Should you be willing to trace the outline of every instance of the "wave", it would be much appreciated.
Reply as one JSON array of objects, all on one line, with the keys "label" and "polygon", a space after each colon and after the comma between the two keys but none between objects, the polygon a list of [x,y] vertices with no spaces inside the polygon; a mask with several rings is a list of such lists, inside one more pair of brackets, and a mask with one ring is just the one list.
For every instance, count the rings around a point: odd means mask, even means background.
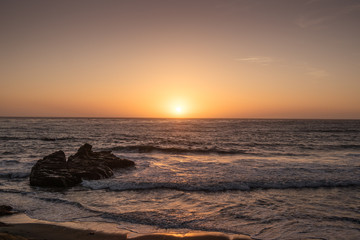
[{"label": "wave", "polygon": [[11,155],[15,153],[13,152],[6,151],[1,154],[3,155]]},{"label": "wave", "polygon": [[50,141],[60,141],[73,140],[76,138],[72,137],[61,137],[57,138],[47,137],[16,137],[2,136],[1,135],[0,140],[8,141],[15,140],[22,140],[20,141],[29,140],[33,140]]},{"label": "wave", "polygon": [[17,160],[1,160],[0,165],[1,166],[13,165],[18,164],[21,162]]},{"label": "wave", "polygon": [[11,179],[26,178],[30,176],[30,172],[8,172],[6,173],[0,173],[0,179]]},{"label": "wave", "polygon": [[1,135],[0,140],[6,140],[4,141],[11,140],[20,140],[23,138],[16,137],[2,136]]},{"label": "wave", "polygon": [[226,149],[221,149],[216,147],[208,148],[193,148],[171,147],[164,147],[149,145],[132,145],[128,146],[119,146],[113,147],[109,150],[121,152],[130,152],[147,153],[156,152],[172,154],[183,154],[187,153],[202,154],[227,154],[231,155],[238,154],[246,154],[248,153],[244,150]]},{"label": "wave", "polygon": [[358,154],[354,153],[350,153],[345,155],[348,157],[356,157],[360,158],[360,153]]},{"label": "wave", "polygon": [[303,150],[345,150],[350,149],[359,150],[360,148],[360,144],[329,144],[321,145],[323,144],[318,144],[294,143],[278,143],[280,142],[267,143],[251,142],[253,143],[248,143],[243,145],[243,146],[252,148],[263,149],[275,149],[273,150],[279,149],[290,148],[297,149],[299,148]]},{"label": "wave", "polygon": [[325,150],[360,150],[360,144],[341,144],[339,145],[329,145],[319,146],[319,149],[322,150],[322,149]]},{"label": "wave", "polygon": [[[32,191],[25,191],[14,189],[0,189],[0,193],[9,193],[16,194],[25,195],[30,198],[39,200],[47,202],[61,204],[65,205],[69,205],[77,207],[79,209],[85,210],[91,212],[98,213],[102,213],[102,212],[88,208],[76,201],[73,201],[60,198],[48,197],[42,197],[36,194],[34,195]],[[32,187],[35,188],[39,188],[37,187]],[[58,190],[60,189],[55,189]]]},{"label": "wave", "polygon": [[191,184],[181,183],[159,182],[143,182],[135,183],[131,182],[121,183],[113,183],[98,181],[90,181],[84,180],[81,186],[94,190],[106,189],[113,191],[136,191],[159,190],[173,190],[193,192],[193,191],[208,192],[238,191],[247,191],[261,189],[291,189],[314,188],[322,188],[345,187],[360,187],[360,180],[352,181],[354,180],[346,181],[322,181],[324,180],[314,181],[281,182],[270,183],[258,182],[233,182],[214,184]]},{"label": "wave", "polygon": [[61,204],[74,206],[80,209],[95,213],[102,213],[99,211],[93,210],[84,206],[84,205],[76,201],[72,201],[58,198],[44,197],[33,197],[35,198],[44,201],[48,202]]},{"label": "wave", "polygon": [[194,145],[188,144],[189,145],[184,144],[183,146],[166,146],[147,144],[134,145],[116,146],[104,149],[105,150],[128,153],[152,153],[177,154],[207,154],[230,155],[249,155],[269,157],[270,156],[309,156],[315,153],[315,151],[329,151],[356,150],[360,150],[360,144],[345,144],[323,145],[306,145],[302,144],[270,143],[249,143],[236,146],[232,148],[220,147],[217,146],[213,147],[189,147]]},{"label": "wave", "polygon": [[306,132],[313,133],[359,133],[360,131],[356,129],[309,129],[305,130],[298,130],[298,132],[303,132],[308,133]]},{"label": "wave", "polygon": [[347,222],[351,223],[360,224],[360,219],[349,217],[332,216],[327,217],[323,218],[323,220],[336,221]]},{"label": "wave", "polygon": [[44,137],[40,138],[40,140],[45,141],[60,141],[69,140],[73,140],[76,138],[71,137],[67,137],[53,138],[47,137]]}]

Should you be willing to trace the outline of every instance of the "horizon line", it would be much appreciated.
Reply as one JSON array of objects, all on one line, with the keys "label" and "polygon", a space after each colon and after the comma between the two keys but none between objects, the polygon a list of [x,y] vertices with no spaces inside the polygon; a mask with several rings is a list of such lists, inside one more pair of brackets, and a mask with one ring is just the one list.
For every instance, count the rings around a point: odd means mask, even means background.
[{"label": "horizon line", "polygon": [[244,120],[360,120],[360,118],[305,118],[307,117],[301,118],[290,118],[282,117],[284,118],[268,117],[270,118],[264,117],[90,117],[82,116],[84,117],[66,116],[0,116],[0,118],[10,118],[14,119],[18,118],[27,119],[37,119],[35,118],[42,119],[163,119],[186,120],[207,119],[212,120],[210,119],[219,120],[223,119]]}]

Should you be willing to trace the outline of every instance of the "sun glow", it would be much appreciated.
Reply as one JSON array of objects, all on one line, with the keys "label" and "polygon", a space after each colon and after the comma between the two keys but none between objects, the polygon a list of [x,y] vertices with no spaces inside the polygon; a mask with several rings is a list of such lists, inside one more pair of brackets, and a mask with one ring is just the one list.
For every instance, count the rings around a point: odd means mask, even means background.
[{"label": "sun glow", "polygon": [[186,105],[183,101],[179,102],[180,101],[176,101],[171,104],[170,104],[168,109],[169,109],[174,117],[184,117],[188,115],[188,109]]},{"label": "sun glow", "polygon": [[182,112],[182,108],[179,106],[175,108],[176,113],[181,114]]}]

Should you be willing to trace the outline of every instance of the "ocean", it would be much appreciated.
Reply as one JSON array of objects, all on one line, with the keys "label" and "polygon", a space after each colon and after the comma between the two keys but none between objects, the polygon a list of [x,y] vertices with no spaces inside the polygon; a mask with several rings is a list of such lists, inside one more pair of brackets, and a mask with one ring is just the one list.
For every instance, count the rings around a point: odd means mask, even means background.
[{"label": "ocean", "polygon": [[[230,234],[245,234],[257,239],[360,239],[360,120],[277,120],[255,119],[110,119],[88,118],[0,118],[0,204],[8,204],[32,218],[54,222],[78,222],[111,223],[116,225],[118,229],[136,233],[143,231],[161,232],[166,231],[182,232],[197,231],[219,232]],[[94,151],[110,150],[116,155],[136,162],[135,168],[116,171],[114,176],[108,179],[84,181],[78,186],[66,189],[31,187],[29,183],[30,170],[37,160],[58,150],[63,150],[68,158],[84,143],[92,144]]]}]

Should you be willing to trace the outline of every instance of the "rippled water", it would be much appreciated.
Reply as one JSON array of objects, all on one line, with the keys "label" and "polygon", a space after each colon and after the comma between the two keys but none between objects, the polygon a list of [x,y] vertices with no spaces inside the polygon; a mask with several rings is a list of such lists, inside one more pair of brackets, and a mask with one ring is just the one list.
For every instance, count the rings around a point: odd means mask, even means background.
[{"label": "rippled water", "polygon": [[[257,239],[298,239],[311,238],[334,239],[360,239],[360,120],[258,120],[214,119],[72,119],[0,118],[0,204],[10,203],[33,218],[54,221],[97,221],[118,223],[119,227],[134,231],[139,230],[139,226],[150,226],[161,229],[198,230],[248,234]],[[92,144],[95,150],[111,150],[118,156],[136,161],[136,169],[118,170],[113,178],[93,181],[85,181],[79,186],[63,191],[30,187],[28,183],[28,175],[33,164],[39,159],[57,150],[63,149],[68,157],[72,154],[85,142]]]}]

